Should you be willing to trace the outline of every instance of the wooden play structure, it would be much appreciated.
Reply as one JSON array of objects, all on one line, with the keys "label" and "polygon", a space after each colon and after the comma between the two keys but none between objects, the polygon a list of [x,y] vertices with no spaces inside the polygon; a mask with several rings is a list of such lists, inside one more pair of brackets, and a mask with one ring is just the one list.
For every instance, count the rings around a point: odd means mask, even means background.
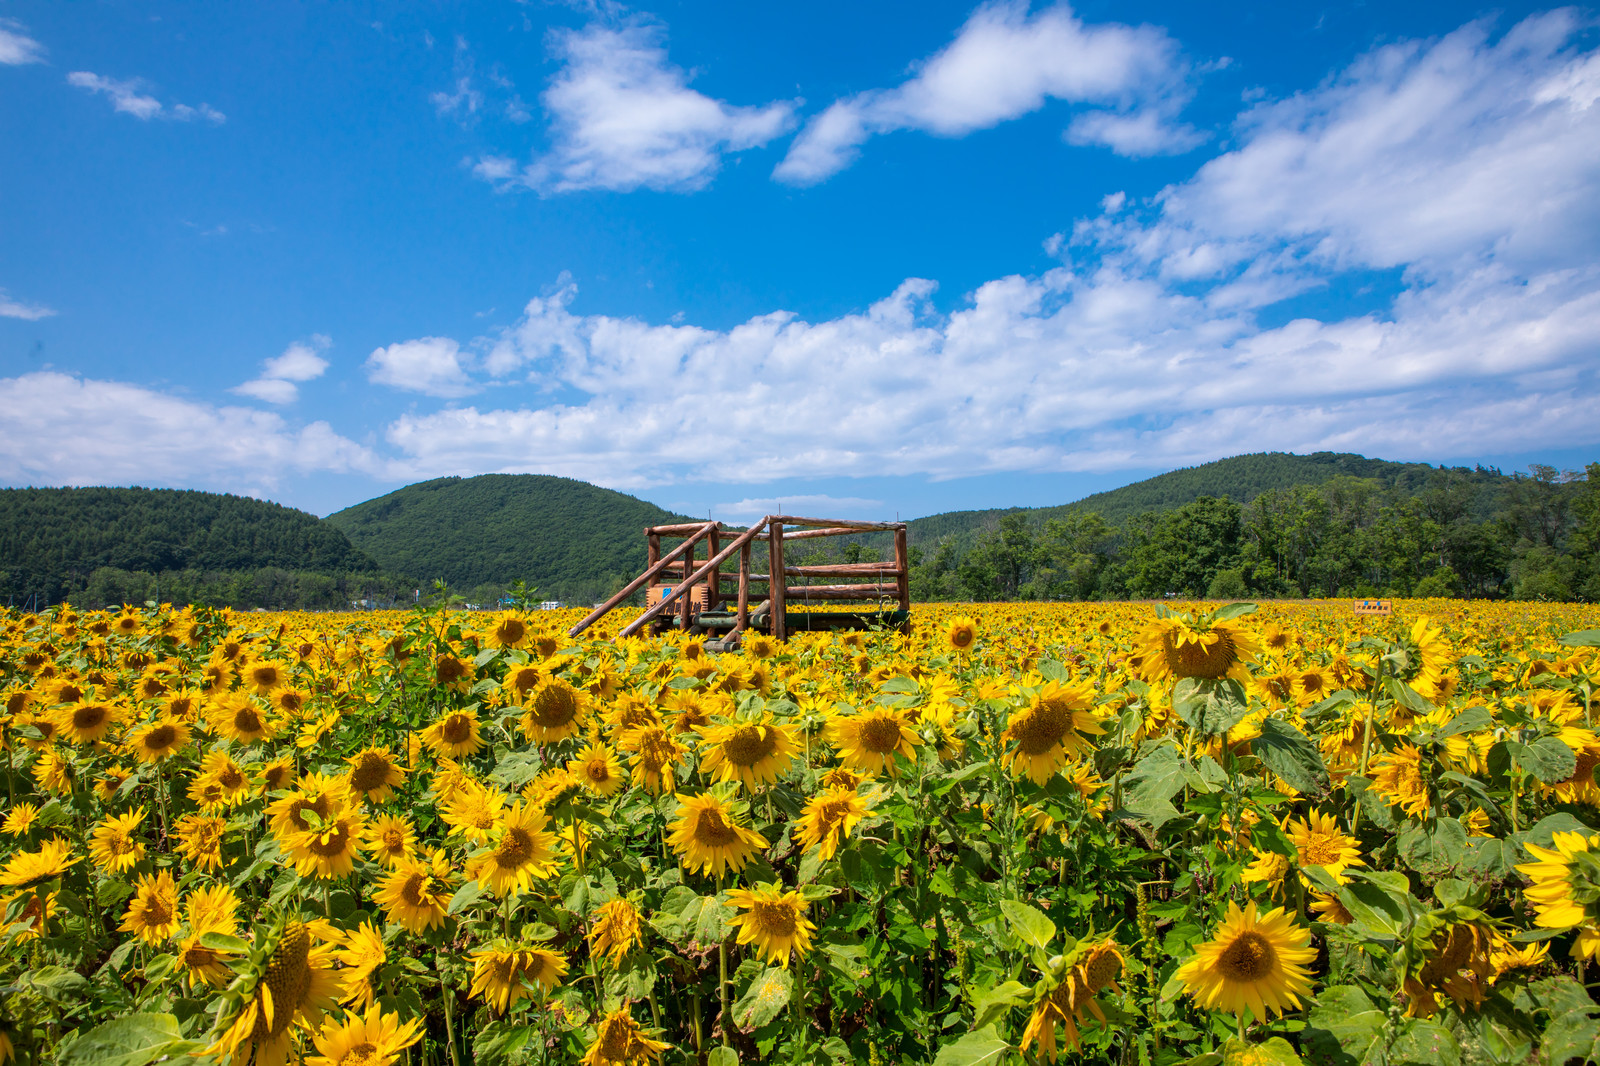
[{"label": "wooden play structure", "polygon": [[[648,549],[646,570],[568,631],[573,638],[642,589],[648,588],[646,609],[617,634],[628,637],[651,625],[657,632],[675,626],[689,633],[722,634],[721,647],[732,648],[750,628],[784,641],[792,631],[804,629],[859,629],[874,626],[899,627],[907,624],[910,605],[906,524],[867,522],[769,515],[743,531],[731,531],[714,521],[645,527]],[[785,545],[793,541],[858,534],[865,532],[892,532],[894,544],[894,561],[789,566],[785,562]],[[842,601],[876,601],[874,609],[858,611],[807,611],[805,607]],[[757,545],[765,543],[768,573],[751,573],[751,562]],[[662,541],[672,539],[681,541],[663,554]],[[806,584],[816,578],[834,579],[832,584]],[[759,587],[766,591],[758,603],[751,602]],[[725,586],[737,586],[731,596]]]}]

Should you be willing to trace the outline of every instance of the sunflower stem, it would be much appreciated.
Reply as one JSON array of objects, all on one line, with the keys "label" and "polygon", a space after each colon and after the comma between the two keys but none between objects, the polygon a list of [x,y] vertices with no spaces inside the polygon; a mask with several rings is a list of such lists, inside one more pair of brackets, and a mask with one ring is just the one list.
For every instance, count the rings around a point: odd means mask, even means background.
[{"label": "sunflower stem", "polygon": [[[721,1027],[723,1047],[731,1047],[731,1021],[729,1001],[728,958],[727,936],[719,939],[719,980],[718,984],[720,1007],[719,1023]],[[717,879],[718,895],[722,895],[724,875],[720,870]]]},{"label": "sunflower stem", "polygon": [[[1372,697],[1369,703],[1365,720],[1363,744],[1358,771],[1358,776],[1365,778],[1371,748],[1374,716],[1383,678],[1384,660],[1380,655],[1377,662],[1374,678]],[[1351,836],[1357,836],[1359,829],[1361,814],[1361,806],[1358,800],[1351,822]]]}]

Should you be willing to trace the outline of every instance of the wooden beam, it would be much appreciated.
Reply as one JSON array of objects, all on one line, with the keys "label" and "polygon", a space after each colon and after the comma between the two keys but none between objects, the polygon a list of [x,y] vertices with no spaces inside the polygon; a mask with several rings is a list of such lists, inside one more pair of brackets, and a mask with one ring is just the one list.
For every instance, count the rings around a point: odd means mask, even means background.
[{"label": "wooden beam", "polygon": [[633,635],[688,593],[693,586],[704,581],[714,567],[735,553],[739,548],[753,540],[752,534],[748,532],[739,536],[704,563],[688,577],[673,587],[658,604],[648,608],[618,634],[619,638]]},{"label": "wooden beam", "polygon": [[645,527],[646,536],[681,536],[695,533],[703,529],[710,522],[696,522]]},{"label": "wooden beam", "polygon": [[794,525],[812,527],[828,527],[845,528],[854,531],[888,531],[905,528],[905,523],[870,522],[845,520],[820,519],[782,515],[780,516],[769,516],[768,522],[779,525]]},{"label": "wooden beam", "polygon": [[[785,619],[785,583],[781,580],[774,580],[770,582],[771,616],[771,633],[774,639],[786,642],[787,630]],[[767,524],[769,535],[769,574],[781,576],[784,572],[784,559],[783,544],[784,536],[782,520],[768,517]]]},{"label": "wooden beam", "polygon": [[909,575],[909,558],[907,542],[907,530],[903,524],[894,533],[895,568],[897,577],[897,593],[901,610],[910,611]]},{"label": "wooden beam", "polygon": [[843,563],[800,566],[787,566],[784,574],[796,576],[841,576],[875,574],[894,575],[897,571],[895,564],[888,562]]},{"label": "wooden beam", "polygon": [[[791,530],[785,534],[784,539],[788,541],[825,537],[849,535],[857,534],[862,531],[854,528],[834,526],[836,527]],[[755,539],[765,541],[771,538],[763,534]]]},{"label": "wooden beam", "polygon": [[[702,524],[700,532],[690,536],[662,558],[652,564],[624,588],[574,626],[568,632],[569,637],[576,637],[596,621],[657,576],[674,560],[687,551],[691,551],[700,538],[709,534],[714,523]],[[674,594],[680,590],[675,587]]]},{"label": "wooden beam", "polygon": [[[718,609],[721,598],[720,570],[717,566],[713,564],[710,575],[707,590],[707,610],[714,611]],[[712,530],[709,536],[709,556],[714,557],[720,552],[720,527]]]},{"label": "wooden beam", "polygon": [[737,579],[738,583],[736,624],[734,632],[738,633],[747,627],[749,618],[749,595],[751,543],[754,538],[748,538],[740,547]]},{"label": "wooden beam", "polygon": [[791,600],[866,599],[873,599],[883,597],[896,597],[899,586],[895,583],[875,583],[873,584],[854,584],[807,586],[795,586],[784,589],[784,595]]}]

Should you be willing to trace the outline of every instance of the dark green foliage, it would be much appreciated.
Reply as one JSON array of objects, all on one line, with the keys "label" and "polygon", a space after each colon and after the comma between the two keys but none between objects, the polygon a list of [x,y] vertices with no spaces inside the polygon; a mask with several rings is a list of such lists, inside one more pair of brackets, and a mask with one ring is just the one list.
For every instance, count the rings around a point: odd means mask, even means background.
[{"label": "dark green foliage", "polygon": [[376,575],[376,564],[352,545],[340,531],[308,513],[248,497],[183,490],[131,488],[25,488],[0,491],[0,602],[48,604],[66,598],[118,603],[153,598],[182,602],[185,598],[169,575],[187,574],[182,587],[239,606],[268,605],[228,594],[238,588],[233,575],[271,571],[292,575],[284,580],[303,585],[310,600],[288,596],[282,606],[339,605],[340,583]]},{"label": "dark green foliage", "polygon": [[493,474],[464,479],[451,477],[415,484],[336,513],[326,519],[386,568],[429,581],[440,577],[457,590],[489,585],[503,587],[520,578],[556,599],[590,600],[619,587],[644,568],[646,543],[641,531],[649,525],[689,521],[642,500],[575,480],[548,476]]}]

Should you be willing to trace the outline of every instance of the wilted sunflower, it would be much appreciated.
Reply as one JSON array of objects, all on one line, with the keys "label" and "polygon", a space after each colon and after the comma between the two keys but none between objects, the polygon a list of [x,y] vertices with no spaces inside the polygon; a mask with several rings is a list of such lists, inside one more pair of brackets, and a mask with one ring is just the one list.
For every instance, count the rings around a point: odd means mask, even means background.
[{"label": "wilted sunflower", "polygon": [[660,1053],[673,1045],[648,1037],[625,1006],[606,1015],[597,1026],[596,1037],[581,1060],[581,1066],[641,1066],[659,1059]]},{"label": "wilted sunflower", "polygon": [[384,908],[386,918],[403,926],[414,935],[443,924],[455,888],[450,878],[450,868],[444,853],[436,850],[428,861],[403,861],[381,879],[372,897],[373,901]]},{"label": "wilted sunflower", "polygon": [[624,783],[623,770],[615,752],[604,743],[596,742],[583,747],[576,757],[567,763],[567,769],[587,789],[601,796],[611,796],[621,789]]},{"label": "wilted sunflower", "polygon": [[214,696],[205,703],[202,712],[211,729],[228,740],[246,745],[271,738],[276,732],[276,726],[269,720],[264,711],[244,693],[224,692]]},{"label": "wilted sunflower", "polygon": [[388,801],[393,795],[395,787],[403,783],[406,775],[387,746],[366,748],[346,760],[351,768],[348,774],[348,784],[353,793],[364,794],[369,802],[380,803]]},{"label": "wilted sunflower", "polygon": [[680,803],[678,819],[670,825],[668,841],[678,853],[685,867],[719,877],[726,871],[742,869],[752,854],[768,846],[766,839],[753,830],[738,825],[729,806],[710,793],[697,796],[677,796]]},{"label": "wilted sunflower", "polygon": [[737,781],[752,789],[775,781],[790,766],[801,749],[793,735],[792,727],[778,724],[767,714],[760,721],[701,726],[697,730],[703,740],[701,771],[717,782]]},{"label": "wilted sunflower", "polygon": [[854,788],[833,787],[809,799],[794,825],[793,838],[803,851],[818,849],[818,856],[823,862],[832,859],[855,825],[867,816],[868,808]]},{"label": "wilted sunflower", "polygon": [[154,875],[141,875],[135,883],[135,890],[120,927],[121,931],[130,932],[149,944],[157,944],[169,938],[176,932],[179,923],[177,887],[169,871],[163,870]]},{"label": "wilted sunflower", "polygon": [[1042,785],[1069,762],[1092,752],[1092,747],[1082,734],[1099,735],[1105,731],[1091,712],[1095,692],[1088,681],[1065,686],[1051,680],[1039,688],[1027,708],[1012,714],[1001,741],[1016,745],[1007,749],[1001,761],[1011,772]]},{"label": "wilted sunflower", "polygon": [[267,930],[252,957],[254,971],[245,975],[247,995],[233,1015],[219,1015],[217,1026],[221,1033],[212,1044],[201,1052],[252,1066],[283,1066],[291,1053],[295,1026],[315,1026],[339,989],[339,977],[330,965],[333,947],[315,942],[307,925],[297,920],[280,920]]},{"label": "wilted sunflower", "polygon": [[739,928],[737,940],[738,944],[754,944],[756,953],[764,956],[769,964],[775,963],[787,969],[792,952],[803,958],[809,949],[815,926],[805,917],[810,905],[799,891],[784,891],[780,885],[763,884],[753,889],[733,889],[728,892],[728,901],[741,912],[729,920],[729,925]]},{"label": "wilted sunflower", "polygon": [[470,707],[466,709],[450,712],[423,731],[422,738],[425,745],[438,757],[457,758],[474,755],[484,747],[485,743],[481,736],[476,707]]},{"label": "wilted sunflower", "polygon": [[206,933],[217,933],[232,936],[237,933],[237,896],[229,886],[221,885],[198,889],[190,895],[184,910],[189,934],[182,942],[177,953],[180,964],[184,967],[186,983],[192,988],[201,982],[213,988],[223,988],[233,977],[227,962],[234,956],[203,945],[201,941]]},{"label": "wilted sunflower", "polygon": [[1076,1051],[1079,1047],[1079,1025],[1087,1012],[1103,1023],[1107,1018],[1094,997],[1106,987],[1118,992],[1116,981],[1123,971],[1124,961],[1118,944],[1108,939],[1080,942],[1062,962],[1063,972],[1059,980],[1045,978],[1035,988],[1035,1002],[1019,1046],[1025,1051],[1037,1040],[1040,1056],[1054,1063],[1058,1057],[1056,1030],[1058,1026],[1064,1031],[1065,1041]]},{"label": "wilted sunflower", "polygon": [[1409,967],[1401,988],[1407,997],[1406,1015],[1413,1017],[1431,1017],[1438,1011],[1438,995],[1446,995],[1460,1006],[1476,1007],[1482,1003],[1494,972],[1492,960],[1493,931],[1485,921],[1459,921],[1447,924],[1430,935],[1419,965]]},{"label": "wilted sunflower", "polygon": [[1230,677],[1244,683],[1251,679],[1246,666],[1262,649],[1246,628],[1231,620],[1215,621],[1207,624],[1191,621],[1186,616],[1168,615],[1151,620],[1139,636],[1142,675],[1146,681],[1158,681],[1170,678],[1191,678],[1215,680]]},{"label": "wilted sunflower", "polygon": [[892,776],[898,776],[900,771],[896,756],[903,755],[914,766],[917,760],[916,747],[918,738],[909,721],[898,710],[881,706],[873,706],[852,715],[829,718],[827,726],[828,738],[838,749],[843,766],[871,774],[887,771]]},{"label": "wilted sunflower", "polygon": [[181,817],[174,827],[174,835],[177,841],[177,851],[201,870],[218,870],[222,864],[221,848],[226,822],[220,817],[197,814],[190,814]]},{"label": "wilted sunflower", "polygon": [[521,730],[530,741],[541,744],[550,744],[582,733],[589,714],[589,702],[587,694],[559,677],[549,676],[542,680],[527,699],[526,709],[520,720]]},{"label": "wilted sunflower", "polygon": [[548,819],[542,810],[519,801],[503,814],[496,831],[496,840],[491,849],[468,860],[466,874],[498,898],[526,890],[536,876],[543,876],[549,869],[554,853],[555,834],[547,831]]},{"label": "wilted sunflower", "polygon": [[99,824],[93,831],[88,850],[96,866],[110,874],[118,874],[133,867],[146,855],[146,845],[137,833],[146,813],[144,806],[124,814],[110,816]]},{"label": "wilted sunflower", "polygon": [[1316,949],[1309,946],[1310,932],[1295,925],[1281,907],[1258,917],[1256,904],[1251,901],[1243,911],[1232,901],[1215,937],[1198,947],[1195,956],[1181,966],[1175,974],[1201,1007],[1240,1015],[1248,1008],[1259,1023],[1269,1021],[1271,1015],[1299,1007],[1302,999],[1311,996],[1311,985],[1306,965],[1316,957]]},{"label": "wilted sunflower", "polygon": [[541,949],[509,944],[498,940],[472,953],[473,975],[469,992],[469,997],[482,998],[502,1014],[521,999],[530,996],[529,983],[536,983],[547,992],[559,985],[568,968],[567,960],[558,954]]},{"label": "wilted sunflower", "polygon": [[617,736],[618,748],[630,753],[630,764],[637,778],[642,778],[645,789],[654,796],[675,789],[675,767],[684,754],[684,748],[676,742],[666,728],[657,724],[648,724],[626,729]]},{"label": "wilted sunflower", "polygon": [[975,644],[978,636],[978,622],[969,616],[961,615],[951,619],[944,631],[945,646],[952,651],[963,653],[970,651]]},{"label": "wilted sunflower", "polygon": [[1419,749],[1403,741],[1394,751],[1386,753],[1372,765],[1372,790],[1390,803],[1401,807],[1404,812],[1413,817],[1424,818],[1431,812],[1433,801],[1421,763],[1422,754]]},{"label": "wilted sunflower", "polygon": [[135,730],[126,741],[126,746],[141,762],[149,764],[164,761],[178,752],[188,743],[190,736],[189,727],[181,721],[163,718]]},{"label": "wilted sunflower", "polygon": [[37,852],[16,852],[6,862],[4,869],[0,871],[0,886],[22,889],[30,889],[61,876],[81,859],[71,857],[71,845],[65,838],[53,837],[42,842]]},{"label": "wilted sunflower", "polygon": [[588,936],[593,956],[607,958],[613,967],[619,966],[630,950],[642,942],[640,916],[636,907],[626,897],[617,897],[598,907],[593,917]]}]

